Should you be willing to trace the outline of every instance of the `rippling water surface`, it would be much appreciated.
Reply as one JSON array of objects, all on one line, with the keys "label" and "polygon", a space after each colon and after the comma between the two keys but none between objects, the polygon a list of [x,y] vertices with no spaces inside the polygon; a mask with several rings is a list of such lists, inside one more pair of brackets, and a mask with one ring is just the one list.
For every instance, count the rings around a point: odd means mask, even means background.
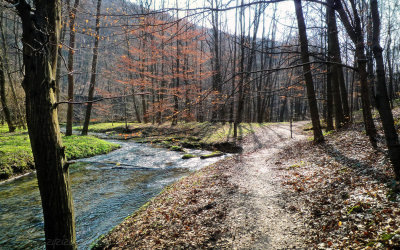
[{"label": "rippling water surface", "polygon": [[[101,235],[107,232],[146,202],[156,195],[167,185],[197,169],[215,162],[221,158],[200,159],[196,158],[181,160],[183,153],[170,151],[165,149],[152,147],[148,145],[129,142],[113,141],[122,145],[122,148],[105,155],[101,155],[80,160],[70,168],[76,219],[77,241],[80,249],[87,249],[93,241]],[[35,173],[0,185],[0,249],[27,248],[43,248],[44,237],[43,226],[43,218],[39,193]],[[190,153],[197,154],[205,154],[205,151],[191,150]]]}]

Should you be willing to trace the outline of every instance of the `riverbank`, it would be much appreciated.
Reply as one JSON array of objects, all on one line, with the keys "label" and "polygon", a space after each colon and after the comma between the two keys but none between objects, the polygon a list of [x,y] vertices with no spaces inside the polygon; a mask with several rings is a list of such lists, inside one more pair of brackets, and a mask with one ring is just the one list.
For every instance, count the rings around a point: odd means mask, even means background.
[{"label": "riverbank", "polygon": [[[304,248],[323,249],[366,249],[370,248],[383,249],[396,249],[400,247],[400,230],[398,217],[400,213],[400,183],[393,181],[394,175],[385,151],[381,150],[377,151],[370,146],[361,123],[356,123],[343,130],[326,134],[326,143],[315,145],[311,140],[311,133],[303,131],[305,123],[294,123],[294,139],[290,139],[289,125],[275,125],[259,129],[256,133],[245,138],[242,143],[243,153],[224,160],[197,172],[179,181],[170,187],[100,239],[94,249],[142,248],[147,249],[182,248],[196,248],[239,249],[243,248],[272,249]],[[383,136],[379,138],[379,148],[385,148]],[[398,109],[393,112],[398,122],[400,113]]]},{"label": "riverbank", "polygon": [[[173,126],[169,123],[160,124],[126,123],[102,123],[92,124],[88,127],[90,132],[99,133],[105,133],[108,138],[127,140],[133,140],[140,143],[149,143],[161,147],[173,149],[183,148],[200,149],[212,151],[219,151],[227,153],[237,153],[242,151],[239,141],[249,134],[254,133],[256,129],[269,125],[266,123],[262,124],[254,123],[243,123],[238,126],[238,134],[236,140],[233,135],[233,124],[229,123],[214,123],[206,122],[202,123],[194,122],[183,123],[183,122]],[[74,126],[74,130],[81,130],[82,126]]]},{"label": "riverbank", "polygon": [[[0,126],[0,181],[2,181],[34,171],[34,164],[28,132],[25,130],[17,130],[16,132],[10,133],[6,132],[5,126]],[[68,160],[84,158],[100,154],[104,154],[120,147],[119,145],[102,140],[92,136],[77,136],[76,135],[68,137],[62,136],[63,143],[66,148],[65,152]]]},{"label": "riverbank", "polygon": [[[149,144],[140,144],[130,141],[122,141],[110,140],[121,145],[120,149],[105,154],[78,160],[69,167],[71,187],[71,191],[73,195],[76,220],[77,243],[79,249],[88,249],[91,243],[117,225],[127,216],[161,192],[163,188],[171,184],[201,168],[210,165],[227,156],[204,159],[198,157],[189,159],[182,159],[183,153],[155,147]],[[37,180],[34,174],[29,175],[0,185],[0,210],[1,215],[0,226],[0,236],[1,248],[10,249],[40,249],[44,247],[44,236],[42,210]],[[201,155],[207,153],[196,150],[187,150],[191,154]]]}]

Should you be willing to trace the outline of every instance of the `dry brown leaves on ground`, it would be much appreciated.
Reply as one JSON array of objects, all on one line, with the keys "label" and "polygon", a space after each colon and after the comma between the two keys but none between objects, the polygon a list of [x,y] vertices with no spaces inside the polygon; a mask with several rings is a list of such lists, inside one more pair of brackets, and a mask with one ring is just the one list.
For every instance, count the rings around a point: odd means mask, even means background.
[{"label": "dry brown leaves on ground", "polygon": [[[301,214],[306,220],[305,225],[309,234],[308,239],[309,247],[339,249],[339,248],[360,249],[377,248],[396,249],[400,248],[400,217],[399,198],[395,191],[397,183],[393,181],[394,177],[387,157],[384,152],[376,151],[370,146],[368,139],[362,131],[360,125],[354,125],[345,131],[333,133],[326,138],[326,143],[319,145],[314,145],[310,142],[299,142],[282,151],[281,165],[278,169],[281,173],[282,183],[290,193],[288,195],[292,197],[291,204],[287,204],[293,212]],[[380,148],[384,147],[381,140]]]},{"label": "dry brown leaves on ground", "polygon": [[212,165],[201,170],[187,177],[182,179],[168,188],[162,193],[118,226],[109,234],[98,243],[97,248],[114,249],[154,249],[177,248],[208,248],[216,242],[221,234],[228,230],[228,226],[223,223],[225,217],[229,206],[229,202],[223,199],[230,196],[229,193],[236,193],[236,187],[228,182],[227,177],[223,171],[225,159],[216,165]]}]

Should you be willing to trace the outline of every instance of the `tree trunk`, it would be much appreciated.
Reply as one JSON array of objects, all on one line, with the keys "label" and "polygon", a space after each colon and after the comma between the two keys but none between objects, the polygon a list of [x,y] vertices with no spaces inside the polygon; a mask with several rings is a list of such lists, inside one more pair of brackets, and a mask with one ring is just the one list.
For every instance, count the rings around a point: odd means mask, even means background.
[{"label": "tree trunk", "polygon": [[355,4],[353,0],[350,1],[353,10],[354,18],[353,22],[354,24],[354,29],[353,27],[345,10],[344,10],[340,0],[335,0],[335,9],[339,14],[341,18],[343,24],[349,36],[355,45],[356,49],[355,53],[357,60],[357,66],[360,79],[362,106],[363,116],[366,133],[369,137],[370,142],[373,147],[377,147],[376,136],[377,132],[372,118],[370,97],[369,94],[368,77],[366,67],[367,60],[365,56],[365,51],[364,37],[362,32],[361,23],[358,13],[357,13]]},{"label": "tree trunk", "polygon": [[327,124],[326,131],[330,131],[334,129],[333,124],[333,101],[332,88],[331,83],[332,85],[331,78],[330,68],[328,65],[327,82],[327,91],[326,89],[327,95],[327,103],[326,101],[327,111],[326,122]]},{"label": "tree trunk", "polygon": [[47,249],[76,249],[74,209],[70,186],[68,167],[65,158],[65,149],[62,145],[55,102],[55,81],[59,39],[61,24],[61,4],[59,0],[37,0],[33,9],[25,0],[19,0],[16,8],[22,21],[23,33],[22,37],[25,74],[22,84],[26,95],[26,110],[29,135],[37,173],[38,184],[40,192],[44,218],[44,226]]},{"label": "tree trunk", "polygon": [[[56,99],[58,103],[60,100],[60,95],[61,91],[60,87],[61,77],[61,70],[62,64],[61,66],[62,58],[62,54],[61,49],[59,49],[58,54],[57,64],[56,83]],[[65,39],[66,29],[67,24],[66,19],[64,19],[60,37],[60,48],[64,42]],[[66,2],[68,12],[69,12],[70,6],[70,0],[66,0],[65,2]],[[61,2],[63,6],[63,4],[65,3]]]},{"label": "tree trunk", "polygon": [[394,125],[394,121],[390,106],[386,85],[385,73],[384,64],[382,53],[382,49],[379,42],[380,28],[380,20],[377,0],[371,0],[370,4],[371,8],[373,23],[373,39],[372,41],[373,51],[376,63],[377,82],[376,91],[376,95],[375,99],[377,108],[379,112],[384,131],[386,141],[389,153],[389,157],[393,167],[395,174],[397,180],[400,180],[400,147],[397,133]]},{"label": "tree trunk", "polygon": [[15,127],[12,122],[11,115],[9,109],[7,105],[5,91],[5,76],[3,68],[3,60],[1,54],[0,57],[0,98],[3,110],[4,116],[8,126],[9,130],[10,133],[15,131],[16,128]]},{"label": "tree trunk", "polygon": [[324,141],[324,140],[321,128],[320,123],[317,104],[314,87],[310,64],[309,61],[308,42],[305,23],[301,4],[301,0],[294,0],[299,31],[299,40],[301,48],[301,54],[303,65],[304,78],[306,82],[308,103],[309,103],[309,108],[312,121],[314,137],[314,142],[320,142]]},{"label": "tree trunk", "polygon": [[[221,71],[220,50],[220,32],[218,28],[219,24],[219,13],[216,11],[212,11],[211,15],[212,23],[212,37],[213,41],[211,45],[213,46],[212,50],[213,56],[213,60],[212,64],[213,68],[212,87],[214,92],[215,100],[215,104],[213,110],[212,108],[211,122],[215,122],[219,120],[222,121],[223,117],[223,113],[224,113],[222,105],[220,104],[222,95],[221,96],[222,86],[222,75]],[[214,7],[214,1],[212,0],[212,8],[218,7],[218,2]]]},{"label": "tree trunk", "polygon": [[[76,30],[75,29],[75,21],[78,5],[79,7],[79,0],[75,0],[74,5],[69,14],[69,19],[70,35],[69,39],[68,68],[68,101],[73,103],[74,97],[74,55]],[[67,109],[66,133],[66,136],[72,136],[73,111],[73,104],[69,103]]]},{"label": "tree trunk", "polygon": [[91,76],[89,90],[88,98],[89,104],[88,102],[87,106],[84,123],[81,135],[87,135],[90,119],[92,107],[92,103],[94,94],[94,88],[96,83],[97,65],[98,52],[100,27],[100,16],[101,4],[102,0],[98,0],[97,5],[96,23],[95,36],[95,44],[93,50],[92,67],[91,72]]},{"label": "tree trunk", "polygon": [[[239,18],[240,22],[240,46],[240,58],[239,67],[240,77],[238,85],[238,104],[235,122],[234,123],[234,134],[233,136],[236,141],[237,138],[237,134],[238,136],[237,130],[239,125],[242,121],[244,105],[244,69],[245,51],[244,26],[243,18],[244,12],[244,7],[242,6],[240,10]],[[242,0],[241,2],[243,6],[244,1]]]},{"label": "tree trunk", "polygon": [[[329,6],[333,4],[333,0],[328,1],[327,12],[328,39],[328,55],[329,61],[335,62],[329,65],[331,73],[331,84],[333,96],[335,111],[335,124],[337,129],[341,127],[346,122],[343,107],[346,106],[347,108],[346,112],[348,117],[348,110],[347,95],[345,89],[341,96],[340,85],[344,83],[342,68],[339,64],[341,64],[340,52],[336,19],[335,13],[334,9]],[[347,103],[345,104],[342,103],[343,99]]]},{"label": "tree trunk", "polygon": [[9,64],[7,52],[8,50],[6,42],[6,39],[3,27],[3,13],[1,13],[1,19],[0,26],[2,42],[3,51],[3,56],[2,60],[3,62],[3,66],[2,70],[7,74],[7,76],[11,90],[13,102],[17,110],[18,125],[23,127],[23,129],[26,129],[23,112],[20,104],[17,97],[14,85],[15,83],[11,74],[11,72]]}]

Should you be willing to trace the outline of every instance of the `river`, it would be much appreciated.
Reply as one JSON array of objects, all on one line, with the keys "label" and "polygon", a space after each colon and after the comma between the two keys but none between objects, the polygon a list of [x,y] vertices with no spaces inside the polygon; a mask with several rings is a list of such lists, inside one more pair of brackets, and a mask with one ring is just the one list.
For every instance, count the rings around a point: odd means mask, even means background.
[{"label": "river", "polygon": [[[77,241],[79,249],[86,249],[101,235],[106,233],[141,206],[159,193],[165,186],[170,184],[194,171],[218,161],[221,157],[205,159],[193,158],[185,160],[181,159],[183,153],[132,142],[112,141],[121,144],[121,148],[110,153],[80,160],[75,164],[70,166],[71,178],[76,220]],[[44,248],[43,217],[39,192],[35,174],[31,174],[0,185],[0,249],[12,249],[19,248],[40,249]],[[198,154],[205,154],[206,152],[198,150],[189,150],[189,153]]]}]

